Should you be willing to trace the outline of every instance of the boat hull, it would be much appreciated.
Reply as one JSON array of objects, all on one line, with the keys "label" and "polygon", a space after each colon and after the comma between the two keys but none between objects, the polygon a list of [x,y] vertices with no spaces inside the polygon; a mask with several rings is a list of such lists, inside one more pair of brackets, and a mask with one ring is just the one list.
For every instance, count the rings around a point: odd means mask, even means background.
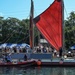
[{"label": "boat hull", "polygon": [[40,60],[41,64],[40,66],[50,66],[53,67],[51,66],[55,67],[57,66],[58,67],[75,67],[75,60],[74,59],[72,60]]},{"label": "boat hull", "polygon": [[75,62],[65,62],[61,63],[57,62],[42,62],[41,66],[45,66],[58,67],[75,67]]},{"label": "boat hull", "polygon": [[35,65],[36,62],[34,61],[24,61],[24,62],[12,63],[0,63],[0,67],[13,67],[11,66],[15,67],[19,67],[22,66],[26,67]]}]

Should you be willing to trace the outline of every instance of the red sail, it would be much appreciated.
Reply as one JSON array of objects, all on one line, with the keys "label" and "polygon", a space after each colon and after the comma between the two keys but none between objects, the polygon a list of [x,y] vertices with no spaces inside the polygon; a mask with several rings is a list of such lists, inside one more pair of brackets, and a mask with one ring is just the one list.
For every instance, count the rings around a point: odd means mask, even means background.
[{"label": "red sail", "polygon": [[62,47],[62,38],[63,40],[62,35],[62,0],[55,0],[48,9],[47,9],[41,14],[35,18],[34,17],[34,22],[41,33],[50,44],[57,50],[61,49],[59,48]]}]

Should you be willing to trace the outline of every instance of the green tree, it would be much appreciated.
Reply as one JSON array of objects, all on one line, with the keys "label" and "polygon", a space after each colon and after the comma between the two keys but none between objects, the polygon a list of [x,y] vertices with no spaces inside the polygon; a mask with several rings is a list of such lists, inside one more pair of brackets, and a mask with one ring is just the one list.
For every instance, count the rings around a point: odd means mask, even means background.
[{"label": "green tree", "polygon": [[2,40],[2,29],[3,21],[4,17],[1,17],[0,15],[0,44]]},{"label": "green tree", "polygon": [[71,12],[69,17],[68,17],[66,21],[65,19],[65,38],[66,48],[68,48],[72,46],[73,45],[75,45],[75,13],[73,12]]}]

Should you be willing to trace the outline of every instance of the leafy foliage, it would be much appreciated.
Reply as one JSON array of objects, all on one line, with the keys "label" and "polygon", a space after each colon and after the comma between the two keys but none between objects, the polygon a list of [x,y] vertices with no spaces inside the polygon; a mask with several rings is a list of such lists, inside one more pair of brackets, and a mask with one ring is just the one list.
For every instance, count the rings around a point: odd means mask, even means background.
[{"label": "leafy foliage", "polygon": [[65,44],[66,48],[68,48],[73,45],[75,45],[75,13],[73,12],[71,12],[69,17],[68,17],[66,21],[65,19]]},{"label": "leafy foliage", "polygon": [[[10,17],[6,19],[5,19],[2,17],[0,17],[0,43],[23,43],[24,42],[29,44],[29,26],[30,22],[29,24],[29,19],[25,19],[21,20],[11,17]],[[35,34],[34,32],[35,36],[34,34],[35,37],[34,37],[36,41],[37,37],[37,30],[34,25],[34,30]]]}]

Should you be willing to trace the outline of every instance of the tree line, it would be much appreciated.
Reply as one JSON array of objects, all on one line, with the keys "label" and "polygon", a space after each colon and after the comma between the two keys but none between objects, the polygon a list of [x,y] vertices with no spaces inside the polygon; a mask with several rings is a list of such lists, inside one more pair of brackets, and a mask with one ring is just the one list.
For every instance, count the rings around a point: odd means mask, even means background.
[{"label": "tree line", "polygon": [[[0,17],[0,43],[21,43],[25,42],[29,44],[29,19],[25,19],[21,20],[17,19],[18,18],[9,17],[5,19],[3,18],[5,17]],[[34,36],[37,38],[37,35]],[[36,27],[35,30],[36,32]]]},{"label": "tree line", "polygon": [[[24,42],[29,44],[29,35],[30,37],[29,32],[29,26],[30,22],[29,19],[25,19],[21,20],[17,19],[18,18],[9,17],[5,19],[3,19],[5,18],[0,16],[0,43],[23,43]],[[64,38],[66,38],[64,40],[66,49],[68,49],[70,46],[75,45],[75,13],[73,12],[71,12],[69,17],[65,20],[64,21],[64,26],[65,24],[64,29],[64,36],[65,34]],[[38,31],[36,27],[34,29],[35,34],[34,32],[35,45],[36,44],[38,44]]]}]

